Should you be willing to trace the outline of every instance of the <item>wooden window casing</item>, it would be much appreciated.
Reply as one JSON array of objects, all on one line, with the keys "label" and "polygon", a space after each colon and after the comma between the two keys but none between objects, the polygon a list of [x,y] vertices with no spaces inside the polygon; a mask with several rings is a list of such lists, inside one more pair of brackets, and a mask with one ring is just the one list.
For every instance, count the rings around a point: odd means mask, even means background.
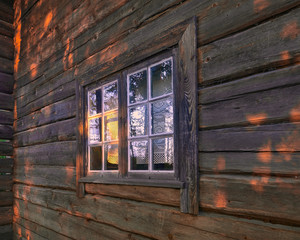
[{"label": "wooden window casing", "polygon": [[[135,52],[135,57],[126,58],[126,54],[132,56],[131,51],[125,53],[118,58],[123,61],[118,67],[112,67],[110,71],[103,73],[99,66],[99,73],[95,73],[95,69],[89,73],[83,74],[80,78],[76,79],[77,85],[76,89],[77,103],[78,132],[77,139],[77,156],[76,160],[77,172],[77,193],[79,197],[84,197],[84,187],[86,183],[119,184],[163,187],[172,188],[180,188],[180,208],[182,212],[193,214],[198,214],[199,210],[199,179],[198,156],[198,127],[197,104],[197,68],[196,21],[194,17],[193,19],[171,27],[162,34],[158,28],[157,34],[153,33],[153,39],[148,41],[141,38],[138,46],[144,46],[139,51]],[[174,136],[174,171],[166,171],[160,172],[152,171],[144,172],[128,171],[128,143],[127,128],[128,130],[127,114],[128,106],[126,88],[127,90],[127,75],[131,73],[156,63],[167,58],[172,58],[174,74],[173,89],[174,113],[173,117],[174,125],[174,132],[170,135]],[[87,135],[86,128],[86,95],[88,90],[117,79],[118,83],[119,92],[119,120],[118,124],[119,128],[119,170],[115,172],[104,171],[93,173],[88,171],[86,147]],[[142,31],[154,32],[146,27]],[[93,74],[93,78],[87,78],[88,74]]]}]

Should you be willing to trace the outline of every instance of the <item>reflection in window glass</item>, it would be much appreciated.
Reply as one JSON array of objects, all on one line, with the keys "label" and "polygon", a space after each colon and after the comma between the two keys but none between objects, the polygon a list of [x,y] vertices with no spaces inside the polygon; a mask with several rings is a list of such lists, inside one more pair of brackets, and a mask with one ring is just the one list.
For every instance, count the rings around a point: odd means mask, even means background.
[{"label": "reflection in window glass", "polygon": [[90,170],[101,170],[102,168],[102,146],[98,146],[94,147],[90,147]]},{"label": "reflection in window glass", "polygon": [[145,105],[141,105],[139,106],[130,108],[129,111],[129,125],[130,136],[137,136],[146,135],[147,133],[147,128],[148,122],[147,124],[148,115],[147,106]]},{"label": "reflection in window glass", "polygon": [[148,141],[131,141],[129,145],[130,162],[131,164],[130,169],[133,170],[148,170]]},{"label": "reflection in window glass", "polygon": [[98,114],[102,112],[102,90],[100,89],[96,89],[98,90],[94,90],[89,93],[89,106],[90,110],[89,111],[89,115],[92,116]]},{"label": "reflection in window glass", "polygon": [[161,100],[153,102],[151,105],[152,125],[152,134],[170,133],[173,132],[173,102],[171,98],[166,98]]},{"label": "reflection in window glass", "polygon": [[118,114],[116,113],[111,113],[113,114],[106,115],[104,118],[104,127],[105,141],[110,141],[119,139],[118,138]]},{"label": "reflection in window glass", "polygon": [[173,139],[174,138],[170,137],[169,138],[165,138],[153,139],[152,142],[152,152],[153,166],[153,170],[173,170],[174,156],[174,150]]},{"label": "reflection in window glass", "polygon": [[143,101],[147,99],[147,71],[146,70],[130,75],[129,78],[129,102],[130,104]]},{"label": "reflection in window glass", "polygon": [[105,169],[106,170],[117,170],[118,168],[118,144],[109,144],[104,146],[104,151]]},{"label": "reflection in window glass", "polygon": [[166,94],[172,93],[172,64],[171,60],[167,60],[163,62],[150,68],[151,82],[151,97],[153,98]]},{"label": "reflection in window glass", "polygon": [[101,118],[96,118],[89,120],[89,140],[90,144],[92,144],[100,142],[102,139],[101,140],[102,125]]},{"label": "reflection in window glass", "polygon": [[104,87],[103,99],[104,105],[104,111],[107,111],[115,109],[118,107],[118,95],[117,84],[116,82]]}]

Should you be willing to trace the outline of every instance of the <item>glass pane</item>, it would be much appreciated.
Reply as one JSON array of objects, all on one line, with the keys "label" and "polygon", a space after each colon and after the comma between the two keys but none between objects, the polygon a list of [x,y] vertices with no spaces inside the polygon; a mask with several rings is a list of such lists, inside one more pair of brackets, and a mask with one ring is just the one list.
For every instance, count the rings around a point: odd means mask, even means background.
[{"label": "glass pane", "polygon": [[153,102],[151,105],[151,112],[152,118],[151,122],[152,126],[152,131],[151,129],[152,134],[157,134],[168,133],[173,132],[173,100],[170,98],[165,98],[165,99]]},{"label": "glass pane", "polygon": [[90,170],[102,170],[102,146],[97,146],[95,147],[90,147]]},{"label": "glass pane", "polygon": [[101,135],[102,133],[102,118],[96,118],[94,119],[89,120],[89,143],[92,144],[97,143],[103,140],[102,139]]},{"label": "glass pane", "polygon": [[146,70],[130,75],[129,78],[129,103],[134,103],[142,101],[147,99],[147,71]]},{"label": "glass pane", "polygon": [[105,170],[118,170],[118,144],[108,144],[110,145],[105,145],[104,155],[105,165]]},{"label": "glass pane", "polygon": [[152,154],[153,166],[153,170],[173,170],[174,156],[174,152],[173,137],[168,137],[170,138],[153,139],[152,142]]},{"label": "glass pane", "polygon": [[113,113],[104,117],[104,129],[105,141],[110,141],[119,139],[118,138],[118,113]]},{"label": "glass pane", "polygon": [[133,170],[148,170],[148,161],[149,163],[148,154],[148,141],[132,141],[134,142],[130,142],[129,146],[130,160],[130,169]]},{"label": "glass pane", "polygon": [[102,96],[102,90],[100,89],[96,90],[94,90],[90,92],[89,93],[89,114],[90,116],[98,114],[102,112],[102,104],[101,100]]},{"label": "glass pane", "polygon": [[118,97],[117,86],[117,82],[116,82],[104,87],[103,102],[104,100],[104,111],[108,111],[114,109],[116,109],[118,106]]},{"label": "glass pane", "polygon": [[167,60],[162,63],[159,64],[152,67],[151,67],[150,71],[151,79],[151,96],[152,98],[167,94],[172,92],[172,64],[171,60]]},{"label": "glass pane", "polygon": [[148,109],[146,105],[142,105],[140,106],[134,107],[129,109],[129,129],[130,133],[129,133],[131,137],[136,136],[148,135],[147,134],[147,125],[148,113],[147,109]]}]

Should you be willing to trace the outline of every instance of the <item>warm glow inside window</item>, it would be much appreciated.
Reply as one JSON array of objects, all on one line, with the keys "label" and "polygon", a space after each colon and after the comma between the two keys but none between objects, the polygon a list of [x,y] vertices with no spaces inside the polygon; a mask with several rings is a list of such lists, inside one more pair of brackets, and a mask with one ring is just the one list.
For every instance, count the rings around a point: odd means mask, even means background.
[{"label": "warm glow inside window", "polygon": [[88,122],[88,159],[88,167],[89,171],[102,171],[104,170],[109,171],[118,170],[118,164],[119,160],[118,153],[118,88],[117,81],[114,81],[92,90],[88,91],[88,114],[87,118]]},{"label": "warm glow inside window", "polygon": [[174,119],[173,108],[174,104],[173,97],[173,58],[168,58],[127,75],[127,103],[128,107],[127,111],[128,125],[128,170],[132,172],[137,171],[145,171],[149,172],[162,171],[174,171]]}]

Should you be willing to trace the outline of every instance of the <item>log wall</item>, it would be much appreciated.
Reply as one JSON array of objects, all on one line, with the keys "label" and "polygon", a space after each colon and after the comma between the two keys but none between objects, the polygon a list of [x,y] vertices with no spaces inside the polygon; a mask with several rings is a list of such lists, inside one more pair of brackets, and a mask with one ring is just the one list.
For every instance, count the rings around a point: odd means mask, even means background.
[{"label": "log wall", "polygon": [[[14,5],[15,45],[14,75],[16,80],[15,103],[15,132],[14,137],[15,159],[13,225],[15,239],[215,239],[254,239],[300,239],[299,199],[300,151],[300,97],[299,93],[300,51],[300,0],[214,0],[165,0],[110,0],[81,1],[77,0],[16,0]],[[85,77],[92,81],[123,69],[133,56],[143,56],[138,45],[138,39],[151,39],[151,31],[144,35],[145,28],[161,31],[162,38],[172,41],[172,35],[165,32],[168,26],[181,23],[193,17],[197,17],[198,29],[199,131],[200,213],[197,217],[179,212],[179,192],[175,189],[97,184],[86,184],[87,195],[82,198],[76,197],[76,120],[75,79]],[[153,45],[145,55],[159,48]]]},{"label": "log wall", "polygon": [[14,81],[13,76],[13,65],[14,51],[13,38],[14,34],[13,21],[14,17],[13,10],[13,1],[5,0],[1,0],[0,3],[0,238],[4,240],[12,239],[12,226],[13,212],[12,208],[13,202],[13,194],[12,190],[13,186],[13,179],[12,175],[13,171],[13,149],[12,145],[13,131],[13,113],[14,99],[12,94]]}]

